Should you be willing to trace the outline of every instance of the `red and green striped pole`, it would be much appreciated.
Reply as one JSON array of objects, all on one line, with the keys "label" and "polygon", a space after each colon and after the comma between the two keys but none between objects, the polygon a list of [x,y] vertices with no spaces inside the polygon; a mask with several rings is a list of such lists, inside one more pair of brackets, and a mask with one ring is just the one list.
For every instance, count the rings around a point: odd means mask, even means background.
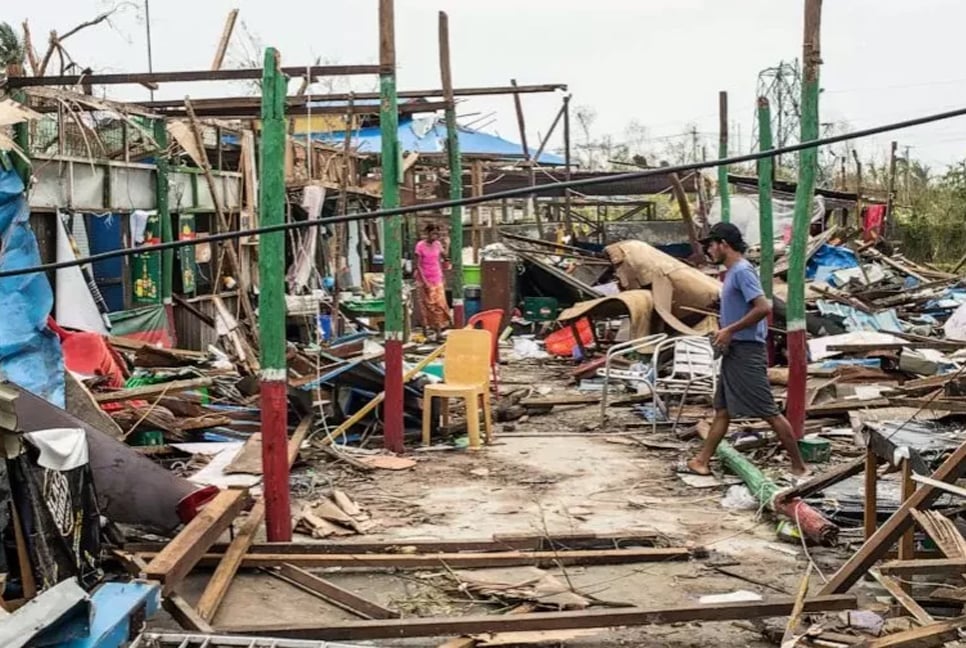
[{"label": "red and green striped pole", "polygon": [[[787,328],[789,374],[787,415],[797,437],[803,437],[806,409],[807,347],[806,342],[805,283],[806,253],[817,165],[817,148],[802,149],[799,155],[799,171],[795,205],[788,277]],[[801,142],[819,139],[819,95],[820,35],[822,0],[805,0],[803,56],[804,72],[802,91]]]},{"label": "red and green striped pole", "polygon": [[[760,248],[761,252],[760,267],[760,276],[762,287],[766,297],[769,301],[773,300],[774,245],[773,206],[772,200],[773,196],[772,178],[773,158],[767,157],[759,160],[758,172]],[[773,148],[770,118],[770,107],[766,97],[758,97],[759,151],[766,151]],[[769,328],[768,339],[768,351],[769,367],[774,364],[774,347],[771,330]],[[769,325],[773,322],[772,313],[768,314]]]},{"label": "red and green striped pole", "polygon": [[[463,196],[462,185],[462,165],[458,137],[450,58],[448,15],[441,11],[439,15],[439,44],[442,87],[446,104],[445,115],[447,134],[447,150],[450,175],[450,199],[454,201],[461,200]],[[463,236],[462,209],[459,205],[451,207],[450,255],[453,269],[453,307],[454,323],[457,328],[463,328],[465,321],[465,313],[463,293],[463,262],[462,258]]]},{"label": "red and green striped pole", "polygon": [[[404,451],[403,319],[402,278],[402,216],[396,215],[385,219],[384,271],[385,275],[385,399],[383,407],[384,445],[390,451],[400,453]],[[380,30],[380,113],[382,180],[382,207],[387,209],[399,206],[399,158],[397,96],[395,72],[394,9],[393,0],[380,0],[379,8]]]},{"label": "red and green striped pole", "polygon": [[[285,233],[280,231],[260,234],[259,239],[259,263],[260,289],[258,309],[261,374],[260,396],[263,476],[267,539],[271,542],[291,541],[291,526],[287,426],[287,383],[285,325]],[[284,166],[286,141],[285,102],[287,82],[279,67],[280,57],[276,49],[267,47],[264,59],[261,114],[262,130],[260,153],[260,221],[263,226],[281,225],[285,218],[285,189]]]}]

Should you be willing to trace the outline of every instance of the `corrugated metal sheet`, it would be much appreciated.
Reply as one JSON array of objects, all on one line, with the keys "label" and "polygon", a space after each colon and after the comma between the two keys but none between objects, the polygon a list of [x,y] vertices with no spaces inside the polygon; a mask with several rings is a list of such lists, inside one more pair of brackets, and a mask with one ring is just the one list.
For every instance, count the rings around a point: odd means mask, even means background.
[{"label": "corrugated metal sheet", "polygon": [[[214,329],[200,320],[187,309],[175,303],[174,311],[175,326],[179,348],[199,351],[203,351],[210,345],[218,343],[218,336]],[[185,300],[198,310],[210,317],[215,318],[215,309],[211,295],[205,295]],[[222,300],[229,311],[239,317],[239,301],[237,296],[231,294],[222,296]]]}]

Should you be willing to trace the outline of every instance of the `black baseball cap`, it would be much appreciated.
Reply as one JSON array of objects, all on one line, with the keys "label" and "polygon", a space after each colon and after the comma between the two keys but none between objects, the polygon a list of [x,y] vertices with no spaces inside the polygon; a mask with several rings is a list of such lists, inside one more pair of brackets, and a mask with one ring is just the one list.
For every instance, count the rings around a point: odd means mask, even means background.
[{"label": "black baseball cap", "polygon": [[701,242],[705,247],[712,241],[719,241],[727,243],[735,250],[739,252],[743,252],[748,248],[744,241],[743,236],[739,228],[732,223],[718,222],[712,226],[707,237],[703,238]]}]

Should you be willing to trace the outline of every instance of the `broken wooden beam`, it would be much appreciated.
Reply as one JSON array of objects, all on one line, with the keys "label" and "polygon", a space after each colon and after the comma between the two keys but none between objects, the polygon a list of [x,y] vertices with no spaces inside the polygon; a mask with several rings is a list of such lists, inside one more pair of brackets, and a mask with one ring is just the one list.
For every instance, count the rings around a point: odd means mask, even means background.
[{"label": "broken wooden beam", "polygon": [[838,466],[831,470],[815,476],[792,488],[781,492],[777,497],[783,500],[788,500],[796,498],[804,498],[823,491],[827,488],[862,472],[865,464],[865,457],[860,457],[848,463]]},{"label": "broken wooden beam", "polygon": [[175,394],[213,385],[211,377],[200,377],[191,379],[171,381],[107,392],[93,394],[95,402],[102,404],[130,400],[145,399],[159,396],[163,394]]},{"label": "broken wooden beam", "polygon": [[196,606],[198,615],[207,622],[211,621],[221,604],[243,559],[254,540],[265,514],[265,504],[263,499],[259,499],[254,505],[249,513],[247,518],[225,552],[223,558],[214,572]]},{"label": "broken wooden beam", "polygon": [[[405,553],[432,553],[530,551],[568,550],[581,549],[610,549],[629,546],[653,546],[665,537],[657,532],[629,532],[604,534],[588,533],[570,533],[541,535],[531,534],[498,534],[489,539],[361,542],[353,541],[346,542],[284,543],[255,543],[249,549],[248,554],[288,554]],[[133,553],[151,553],[160,551],[165,545],[157,543],[127,543],[123,550]],[[210,553],[224,553],[230,545],[222,543],[211,546]]]},{"label": "broken wooden beam", "polygon": [[907,578],[914,575],[954,575],[966,573],[966,558],[941,558],[937,559],[921,559],[897,560],[884,563],[879,566],[879,571],[884,574]]},{"label": "broken wooden beam", "polygon": [[[478,634],[486,632],[514,632],[617,627],[709,621],[724,621],[754,618],[786,616],[792,611],[795,601],[789,597],[767,601],[667,607],[663,608],[604,608],[572,611],[533,613],[514,615],[479,615],[460,617],[432,617],[297,625],[283,623],[223,628],[232,634],[255,635],[328,641],[359,640]],[[844,595],[807,598],[803,606],[803,613],[827,612],[855,609],[856,597]]]},{"label": "broken wooden beam", "polygon": [[868,648],[922,648],[926,646],[939,646],[955,639],[958,634],[958,630],[966,625],[966,615],[908,630],[869,640],[866,644],[862,644]]},{"label": "broken wooden beam", "polygon": [[401,617],[400,613],[390,610],[340,587],[334,583],[290,564],[286,563],[279,566],[277,572],[269,572],[275,576],[316,596],[335,606],[365,619],[393,619]]},{"label": "broken wooden beam", "polygon": [[[482,568],[533,565],[560,566],[623,564],[677,560],[684,560],[705,555],[704,548],[641,548],[609,550],[509,552],[479,553],[393,554],[361,553],[355,554],[271,553],[247,553],[242,561],[241,567],[273,567],[288,563],[304,568],[349,567],[364,569],[413,569],[436,568],[445,565],[451,568]],[[215,565],[223,558],[223,554],[209,553],[202,555],[196,564],[203,566]],[[143,557],[155,557],[152,563],[162,554],[144,553]]]},{"label": "broken wooden beam", "polygon": [[197,632],[205,634],[213,634],[214,630],[210,624],[204,619],[179,595],[172,593],[164,597],[162,601],[162,605],[165,610],[184,630],[192,632]]},{"label": "broken wooden beam", "polygon": [[904,608],[913,617],[922,625],[927,625],[933,623],[934,619],[913,599],[911,595],[902,588],[902,585],[890,576],[885,575],[873,569],[869,572],[875,579],[889,594],[892,598]]},{"label": "broken wooden beam", "polygon": [[[931,505],[944,492],[925,483],[905,500],[892,516],[888,519],[836,573],[820,592],[824,595],[845,592],[856,582],[880,559],[885,555],[904,532],[913,524],[911,509],[922,509]],[[966,443],[962,443],[959,448],[944,461],[930,478],[948,483],[955,482],[962,473],[966,459]]]},{"label": "broken wooden beam", "polygon": [[163,582],[163,595],[171,594],[176,587],[204,556],[210,547],[232,523],[241,511],[248,499],[247,490],[225,490],[218,493],[182,530],[164,549],[152,557],[144,571],[147,578]]}]

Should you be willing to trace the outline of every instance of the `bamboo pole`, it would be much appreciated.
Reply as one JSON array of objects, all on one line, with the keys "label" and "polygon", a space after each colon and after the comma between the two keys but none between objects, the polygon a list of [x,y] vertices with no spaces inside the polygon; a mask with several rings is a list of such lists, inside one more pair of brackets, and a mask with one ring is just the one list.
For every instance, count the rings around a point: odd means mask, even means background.
[{"label": "bamboo pole", "polygon": [[[802,149],[799,155],[799,173],[794,214],[788,278],[787,322],[788,338],[789,375],[787,416],[797,438],[803,437],[806,411],[806,385],[807,363],[805,303],[805,282],[806,252],[817,165],[817,148]],[[805,143],[819,138],[819,99],[820,37],[822,0],[805,0],[803,51],[804,71],[802,94],[801,141]]]},{"label": "bamboo pole", "polygon": [[[773,165],[773,158],[764,158],[759,161],[758,174],[759,200],[759,224],[761,257],[759,270],[762,287],[766,297],[770,302],[773,298],[773,280],[775,255],[774,246],[773,205],[772,201]],[[767,98],[758,97],[759,151],[769,150],[773,148],[770,118],[770,108]],[[776,354],[771,326],[773,322],[773,314],[769,311],[768,320],[769,325],[768,340],[768,365],[773,367]]]},{"label": "bamboo pole", "polygon": [[[445,119],[447,134],[447,155],[450,178],[450,200],[457,201],[463,198],[462,168],[455,109],[455,98],[453,89],[449,42],[449,26],[447,13],[439,11],[439,49],[441,78],[444,100],[446,104]],[[461,206],[453,206],[450,211],[450,255],[453,271],[452,284],[454,325],[460,329],[465,323],[465,313],[463,289],[463,233],[462,210]]]}]

